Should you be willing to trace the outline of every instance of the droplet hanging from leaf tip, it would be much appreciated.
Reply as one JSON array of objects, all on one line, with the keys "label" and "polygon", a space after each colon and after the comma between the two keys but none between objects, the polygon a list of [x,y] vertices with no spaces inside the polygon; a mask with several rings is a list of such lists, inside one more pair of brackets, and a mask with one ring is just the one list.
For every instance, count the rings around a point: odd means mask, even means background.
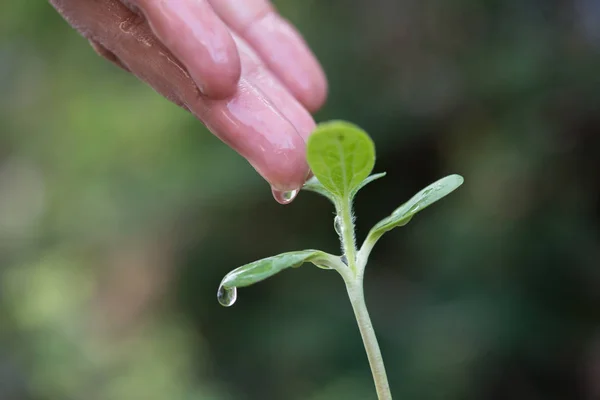
[{"label": "droplet hanging from leaf tip", "polygon": [[228,288],[222,285],[220,285],[217,294],[217,299],[220,304],[225,307],[230,307],[236,302],[237,298],[237,288],[235,287]]},{"label": "droplet hanging from leaf tip", "polygon": [[298,189],[293,190],[289,191],[282,191],[272,188],[272,193],[275,200],[279,203],[283,205],[285,205],[291,203],[296,197],[299,191]]}]

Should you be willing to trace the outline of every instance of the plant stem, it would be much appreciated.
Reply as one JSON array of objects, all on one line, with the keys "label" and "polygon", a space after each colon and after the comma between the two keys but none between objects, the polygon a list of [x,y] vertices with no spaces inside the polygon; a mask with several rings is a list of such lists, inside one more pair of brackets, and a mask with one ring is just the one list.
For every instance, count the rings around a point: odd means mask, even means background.
[{"label": "plant stem", "polygon": [[392,398],[382,356],[376,336],[369,315],[364,298],[362,277],[354,282],[346,282],[347,290],[354,312],[362,338],[372,373],[378,397],[379,400],[392,400]]},{"label": "plant stem", "polygon": [[355,242],[355,229],[352,214],[352,206],[350,198],[347,203],[336,204],[338,216],[341,220],[341,244],[348,263],[349,273],[344,270],[340,270],[346,284],[347,290],[362,338],[369,362],[379,400],[392,400],[392,398],[382,357],[378,342],[369,316],[364,297],[363,282],[364,269],[370,249],[365,249],[360,260],[357,260],[357,252]]},{"label": "plant stem", "polygon": [[352,207],[351,200],[349,200],[345,203],[335,205],[338,212],[338,216],[341,220],[341,226],[342,230],[341,241],[342,249],[347,260],[348,264],[355,276],[356,274],[356,250],[354,228],[352,213]]}]

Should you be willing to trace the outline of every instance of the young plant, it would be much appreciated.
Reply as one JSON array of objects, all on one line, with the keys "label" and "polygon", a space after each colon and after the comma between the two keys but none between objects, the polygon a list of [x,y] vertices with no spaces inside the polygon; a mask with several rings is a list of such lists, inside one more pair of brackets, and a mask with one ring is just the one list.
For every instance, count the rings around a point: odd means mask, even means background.
[{"label": "young plant", "polygon": [[283,253],[247,264],[232,271],[223,278],[218,290],[217,299],[224,307],[233,305],[237,297],[237,288],[248,286],[263,280],[285,269],[297,267],[309,262],[322,269],[336,270],[344,280],[364,344],[379,400],[388,400],[392,398],[381,353],[365,303],[363,288],[363,276],[370,252],[380,237],[393,228],[406,225],[414,215],[458,188],[464,182],[460,175],[450,175],[426,187],[374,226],[370,231],[359,250],[356,245],[352,203],[357,192],[369,183],[384,176],[385,172],[371,175],[375,160],[375,151],[373,141],[363,130],[347,122],[334,121],[319,125],[309,138],[307,146],[307,159],[314,176],[303,186],[303,190],[313,191],[329,199],[335,206],[334,228],[340,239],[342,255],[337,256],[318,250],[306,250]]}]

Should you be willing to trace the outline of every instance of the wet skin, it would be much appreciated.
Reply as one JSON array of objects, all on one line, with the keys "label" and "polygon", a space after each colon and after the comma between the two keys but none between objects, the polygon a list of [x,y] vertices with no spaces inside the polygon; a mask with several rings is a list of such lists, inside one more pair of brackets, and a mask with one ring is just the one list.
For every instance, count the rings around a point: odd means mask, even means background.
[{"label": "wet skin", "polygon": [[304,182],[309,172],[305,157],[305,141],[315,125],[310,112],[318,109],[326,99],[327,80],[317,61],[297,31],[277,13],[268,0],[49,0],[71,25],[87,38],[98,53],[144,81],[165,97],[194,114],[213,133],[243,156],[278,192],[298,189]]}]

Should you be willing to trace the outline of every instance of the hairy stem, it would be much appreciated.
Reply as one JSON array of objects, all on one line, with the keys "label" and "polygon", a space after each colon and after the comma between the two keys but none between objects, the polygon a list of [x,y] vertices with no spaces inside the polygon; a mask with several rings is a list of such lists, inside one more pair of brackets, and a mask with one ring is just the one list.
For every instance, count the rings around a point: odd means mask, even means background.
[{"label": "hairy stem", "polygon": [[362,279],[352,283],[346,283],[348,293],[354,312],[362,338],[372,373],[378,397],[379,400],[391,400],[392,398],[387,377],[384,363],[377,339],[369,315],[364,298]]},{"label": "hairy stem", "polygon": [[341,221],[341,229],[342,233],[341,238],[342,249],[347,260],[349,268],[356,274],[357,271],[356,266],[356,250],[354,228],[352,213],[352,204],[350,199],[344,203],[336,205],[338,216]]},{"label": "hairy stem", "polygon": [[356,256],[357,252],[355,242],[355,231],[352,213],[351,201],[340,204],[336,204],[337,214],[341,221],[341,242],[343,250],[348,262],[349,274],[344,270],[340,270],[346,284],[348,294],[358,325],[367,355],[379,400],[391,400],[392,398],[388,382],[383,360],[377,339],[369,316],[364,297],[363,282],[363,277],[364,269],[370,249],[366,250],[359,261]]}]

